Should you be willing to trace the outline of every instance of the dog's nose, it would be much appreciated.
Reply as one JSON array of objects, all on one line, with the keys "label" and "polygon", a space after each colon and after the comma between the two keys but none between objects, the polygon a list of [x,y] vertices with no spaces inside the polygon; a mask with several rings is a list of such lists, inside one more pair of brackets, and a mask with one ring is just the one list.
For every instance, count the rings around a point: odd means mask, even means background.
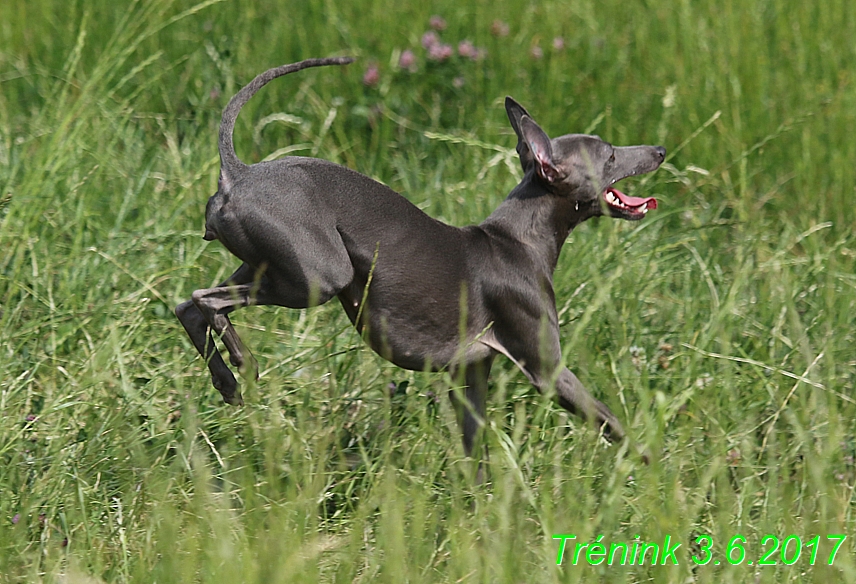
[{"label": "dog's nose", "polygon": [[654,148],[656,152],[662,160],[664,160],[666,155],[666,150],[663,146],[658,146]]}]

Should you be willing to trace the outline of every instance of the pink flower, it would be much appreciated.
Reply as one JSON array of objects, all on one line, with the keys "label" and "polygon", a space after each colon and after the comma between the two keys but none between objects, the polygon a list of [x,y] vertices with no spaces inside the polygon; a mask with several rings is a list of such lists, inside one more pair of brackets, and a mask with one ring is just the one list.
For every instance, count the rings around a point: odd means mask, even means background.
[{"label": "pink flower", "polygon": [[530,50],[530,54],[531,58],[538,60],[542,59],[544,55],[543,51],[539,45],[533,45]]},{"label": "pink flower", "polygon": [[429,59],[436,61],[443,61],[447,59],[453,55],[454,51],[450,45],[446,44],[435,44],[429,48]]},{"label": "pink flower", "polygon": [[408,70],[411,72],[416,72],[416,59],[415,55],[411,49],[407,49],[401,53],[398,64],[399,68]]},{"label": "pink flower", "polygon": [[474,59],[476,56],[478,51],[474,45],[468,40],[462,40],[458,45],[458,55],[462,57]]},{"label": "pink flower", "polygon": [[424,33],[421,39],[421,43],[424,48],[430,50],[434,46],[440,43],[439,37],[436,32],[432,31],[428,31]]},{"label": "pink flower", "polygon": [[380,79],[380,73],[378,68],[376,64],[370,64],[365,72],[362,80],[363,84],[369,87],[373,87],[377,85]]},{"label": "pink flower", "polygon": [[446,21],[441,16],[437,15],[432,15],[429,22],[431,28],[438,31],[442,31],[446,29],[447,25]]},{"label": "pink flower", "polygon": [[459,76],[453,79],[452,83],[454,87],[458,89],[462,88],[465,84],[465,80],[463,77]]},{"label": "pink flower", "polygon": [[505,22],[497,19],[492,22],[491,27],[491,34],[497,37],[504,37],[509,35],[510,31],[510,26]]},{"label": "pink flower", "polygon": [[565,42],[563,38],[561,37],[555,37],[552,42],[553,49],[557,51],[562,51],[565,47]]}]

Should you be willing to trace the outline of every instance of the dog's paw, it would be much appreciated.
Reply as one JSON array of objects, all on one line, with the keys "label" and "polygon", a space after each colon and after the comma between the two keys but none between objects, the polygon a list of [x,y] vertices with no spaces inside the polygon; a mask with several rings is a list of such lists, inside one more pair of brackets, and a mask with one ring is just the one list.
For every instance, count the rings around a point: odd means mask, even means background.
[{"label": "dog's paw", "polygon": [[232,405],[243,405],[243,401],[240,393],[237,388],[237,381],[230,371],[228,370],[220,374],[212,374],[212,383],[221,395],[225,403]]},{"label": "dog's paw", "polygon": [[244,404],[242,397],[241,392],[236,392],[230,396],[223,395],[223,399],[225,403],[230,405],[237,406],[243,406]]},{"label": "dog's paw", "polygon": [[258,364],[254,357],[248,352],[247,352],[240,365],[236,365],[242,378],[257,381],[259,378],[259,369]]}]

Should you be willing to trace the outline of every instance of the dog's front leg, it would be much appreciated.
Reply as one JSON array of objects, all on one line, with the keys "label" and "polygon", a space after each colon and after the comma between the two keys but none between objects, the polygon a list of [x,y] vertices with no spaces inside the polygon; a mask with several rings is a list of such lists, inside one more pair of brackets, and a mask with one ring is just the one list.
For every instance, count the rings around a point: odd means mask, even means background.
[{"label": "dog's front leg", "polygon": [[480,484],[484,479],[484,464],[488,458],[487,444],[484,435],[488,378],[493,358],[492,356],[484,360],[466,365],[464,372],[464,379],[465,385],[462,389],[452,390],[450,396],[462,434],[464,451],[466,455],[472,457],[475,452],[479,460],[475,483]]},{"label": "dog's front leg", "polygon": [[[572,413],[592,421],[599,427],[603,427],[605,437],[614,442],[620,441],[625,437],[625,433],[619,421],[606,405],[591,396],[576,376],[561,364],[562,355],[559,342],[558,327],[554,325],[548,339],[548,348],[543,353],[539,348],[543,343],[531,340],[527,341],[525,336],[506,334],[504,330],[498,328],[495,336],[486,339],[492,348],[510,357],[523,371],[538,390],[542,393],[553,394],[560,406]],[[537,330],[537,323],[531,322],[526,326],[517,326],[519,331]],[[528,323],[522,317],[512,322]],[[520,317],[520,312],[514,315]]]},{"label": "dog's front leg", "polygon": [[[587,419],[604,428],[604,435],[613,442],[621,441],[625,437],[625,433],[619,421],[606,405],[591,396],[577,377],[562,364],[562,355],[556,311],[552,304],[543,306],[540,311],[534,309],[522,310],[526,305],[507,307],[490,332],[482,341],[497,351],[506,355],[524,372],[535,387],[543,394],[554,395],[560,406],[570,412]],[[547,326],[545,330],[542,315],[546,316]]]},{"label": "dog's front leg", "polygon": [[576,376],[568,368],[563,368],[557,379],[555,388],[559,405],[567,410],[590,420],[603,429],[604,436],[612,442],[618,442],[624,439],[625,433],[619,421],[607,406],[598,400],[591,396]]}]

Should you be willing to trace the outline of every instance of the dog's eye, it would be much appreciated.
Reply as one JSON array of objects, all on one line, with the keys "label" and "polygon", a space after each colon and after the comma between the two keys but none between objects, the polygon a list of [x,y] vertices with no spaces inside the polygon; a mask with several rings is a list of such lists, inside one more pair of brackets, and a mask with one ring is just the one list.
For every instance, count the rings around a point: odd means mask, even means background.
[{"label": "dog's eye", "polygon": [[613,150],[609,159],[610,162],[614,162],[615,160],[615,154],[614,150]]}]

